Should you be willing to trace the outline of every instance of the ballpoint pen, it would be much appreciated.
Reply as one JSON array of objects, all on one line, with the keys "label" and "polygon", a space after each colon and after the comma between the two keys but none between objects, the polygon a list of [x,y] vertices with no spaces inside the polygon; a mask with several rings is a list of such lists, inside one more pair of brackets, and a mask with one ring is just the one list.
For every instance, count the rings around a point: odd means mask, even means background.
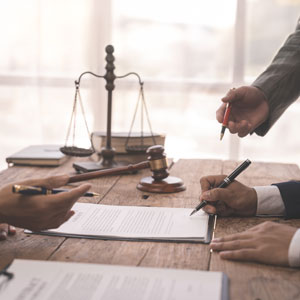
[{"label": "ballpoint pen", "polygon": [[[13,193],[17,193],[25,195],[46,195],[55,194],[63,192],[67,192],[71,190],[69,189],[49,189],[42,187],[33,186],[19,185],[13,185],[12,190]],[[92,192],[87,192],[81,197],[90,197],[99,196],[100,194]]]},{"label": "ballpoint pen", "polygon": [[226,108],[223,121],[222,123],[222,127],[220,135],[220,139],[221,141],[224,135],[226,127],[227,129],[229,117],[231,110],[232,104],[230,103],[228,103],[226,107]]},{"label": "ballpoint pen", "polygon": [[[217,188],[224,188],[226,187],[243,171],[251,164],[251,160],[247,159],[233,171],[230,175],[225,178]],[[191,216],[202,208],[208,204],[208,203],[205,199],[204,201],[200,202],[192,212],[190,215]]]}]

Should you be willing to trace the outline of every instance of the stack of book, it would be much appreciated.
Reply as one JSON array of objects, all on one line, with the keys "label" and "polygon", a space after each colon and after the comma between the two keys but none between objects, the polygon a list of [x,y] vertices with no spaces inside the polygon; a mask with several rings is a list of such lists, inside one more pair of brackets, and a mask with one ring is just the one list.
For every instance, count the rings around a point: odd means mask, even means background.
[{"label": "stack of book", "polygon": [[[111,144],[115,149],[117,154],[127,153],[126,144],[127,138],[128,140],[127,146],[131,147],[134,146],[147,146],[160,145],[164,146],[165,142],[165,134],[149,133],[143,133],[143,135],[139,132],[131,132],[128,139],[129,132],[112,132],[111,137]],[[93,136],[93,144],[95,148],[99,151],[101,148],[106,146],[106,132],[94,132],[92,136]]]}]

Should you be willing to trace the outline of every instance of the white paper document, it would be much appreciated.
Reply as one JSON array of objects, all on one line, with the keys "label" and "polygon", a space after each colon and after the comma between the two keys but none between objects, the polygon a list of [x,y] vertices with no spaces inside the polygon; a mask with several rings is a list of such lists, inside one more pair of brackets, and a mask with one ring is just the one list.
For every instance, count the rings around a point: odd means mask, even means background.
[{"label": "white paper document", "polygon": [[191,209],[189,208],[142,207],[132,206],[117,206],[81,203],[76,203],[73,208],[76,214],[68,221],[56,229],[39,232],[43,234],[58,235],[108,239],[164,240],[171,241],[183,241],[206,242],[209,229],[209,215],[201,211],[190,217]]},{"label": "white paper document", "polygon": [[186,270],[165,269],[119,266],[76,263],[45,261],[27,260],[15,259],[13,263],[7,270],[13,274],[13,279],[9,279],[4,275],[0,275],[0,298],[8,300],[78,300],[86,299],[93,300],[178,300],[185,299],[194,300],[224,300],[228,299],[228,283],[226,275],[220,272],[213,272]]}]

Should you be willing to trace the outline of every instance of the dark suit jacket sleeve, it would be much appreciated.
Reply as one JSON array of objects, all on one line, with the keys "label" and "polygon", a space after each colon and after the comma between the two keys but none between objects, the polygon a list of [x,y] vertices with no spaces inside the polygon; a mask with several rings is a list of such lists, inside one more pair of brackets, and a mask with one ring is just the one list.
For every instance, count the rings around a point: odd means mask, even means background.
[{"label": "dark suit jacket sleeve", "polygon": [[286,217],[289,218],[300,218],[300,182],[298,181],[291,181],[287,182],[283,182],[274,184],[271,185],[276,185],[279,189],[281,196],[283,200],[286,211]]},{"label": "dark suit jacket sleeve", "polygon": [[269,116],[268,120],[258,127],[254,132],[261,136],[265,135],[272,126],[289,106],[300,96],[300,20],[299,18],[295,32],[290,35],[273,60],[270,66],[256,79],[252,85],[260,89],[264,94],[269,104]]}]

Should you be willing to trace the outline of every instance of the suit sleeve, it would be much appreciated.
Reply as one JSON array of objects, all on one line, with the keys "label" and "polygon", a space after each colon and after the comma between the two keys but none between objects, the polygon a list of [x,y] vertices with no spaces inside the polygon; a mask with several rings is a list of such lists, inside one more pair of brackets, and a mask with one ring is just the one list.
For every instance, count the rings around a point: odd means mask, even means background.
[{"label": "suit sleeve", "polygon": [[278,187],[285,207],[286,213],[286,217],[289,218],[300,218],[300,182],[298,181],[291,181],[287,182],[283,182],[274,184],[272,184]]},{"label": "suit sleeve", "polygon": [[295,32],[290,35],[273,60],[270,66],[256,79],[252,85],[260,89],[264,93],[269,105],[269,118],[254,131],[257,135],[264,136],[290,105],[295,101],[296,101],[300,94],[300,20],[299,18]]}]

